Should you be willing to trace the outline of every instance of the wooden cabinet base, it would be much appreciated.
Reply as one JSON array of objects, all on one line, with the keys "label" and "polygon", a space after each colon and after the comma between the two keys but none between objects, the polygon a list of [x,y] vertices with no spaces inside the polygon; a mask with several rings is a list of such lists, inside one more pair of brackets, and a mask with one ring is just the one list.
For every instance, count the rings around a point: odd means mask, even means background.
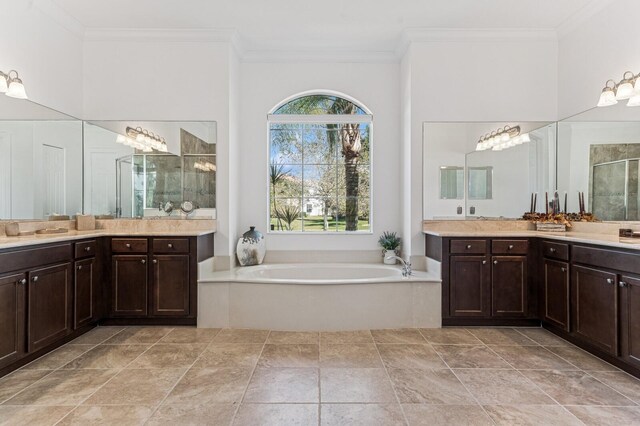
[{"label": "wooden cabinet base", "polygon": [[536,319],[522,318],[442,318],[442,327],[523,327],[540,327],[540,320]]},{"label": "wooden cabinet base", "polygon": [[102,326],[193,326],[197,325],[197,318],[178,318],[174,317],[160,318],[108,318],[102,319],[98,324]]}]

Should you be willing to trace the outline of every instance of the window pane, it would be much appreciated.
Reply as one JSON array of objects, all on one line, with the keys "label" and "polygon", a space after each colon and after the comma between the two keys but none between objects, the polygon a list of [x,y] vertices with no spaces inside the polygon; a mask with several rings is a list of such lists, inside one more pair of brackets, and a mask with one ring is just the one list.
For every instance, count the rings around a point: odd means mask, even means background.
[{"label": "window pane", "polygon": [[337,231],[337,222],[335,218],[337,210],[337,202],[335,197],[311,197],[309,198],[305,198],[303,203],[304,207],[303,218],[304,216],[304,232],[320,232]]},{"label": "window pane", "polygon": [[286,129],[274,130],[272,129],[270,133],[271,137],[270,154],[271,162],[283,164],[302,164],[302,134],[300,129]]},{"label": "window pane", "polygon": [[338,199],[338,231],[368,231],[370,228],[369,222],[370,216],[370,201],[368,197],[347,197]]},{"label": "window pane", "polygon": [[[338,194],[340,197],[351,196],[370,197],[370,165],[359,165],[354,168],[346,168],[344,164],[338,165],[336,170]],[[349,176],[347,176],[347,169],[349,172]]]},{"label": "window pane", "polygon": [[335,125],[311,125],[307,126],[304,132],[303,144],[304,154],[304,164],[335,164],[338,157],[340,143],[338,130]]},{"label": "window pane", "polygon": [[337,193],[338,184],[336,172],[336,167],[331,165],[315,165],[311,166],[304,166],[304,175],[303,192],[304,196],[323,197],[335,197]]},{"label": "window pane", "polygon": [[279,231],[302,231],[301,213],[302,215],[300,198],[277,198],[272,200],[270,220],[272,230]]},{"label": "window pane", "polygon": [[299,165],[288,165],[272,164],[270,167],[270,196],[281,197],[296,197],[300,198],[302,194],[302,167]]},{"label": "window pane", "polygon": [[283,105],[276,110],[274,114],[303,114],[307,115],[328,114],[366,114],[363,110],[356,105],[349,101],[339,97],[327,95],[310,95],[294,99]]}]

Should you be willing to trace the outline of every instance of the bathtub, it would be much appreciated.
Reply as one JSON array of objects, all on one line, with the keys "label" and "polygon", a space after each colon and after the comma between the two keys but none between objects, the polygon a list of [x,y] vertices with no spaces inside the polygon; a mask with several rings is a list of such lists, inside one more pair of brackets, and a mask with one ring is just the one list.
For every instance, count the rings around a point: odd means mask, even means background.
[{"label": "bathtub", "polygon": [[198,284],[198,327],[256,328],[298,331],[302,330],[319,331],[417,327],[433,328],[441,326],[441,284],[439,275],[416,271],[409,277],[402,277],[400,266],[376,264],[319,263],[298,263],[294,264],[274,264],[237,268],[231,271],[202,274]]}]

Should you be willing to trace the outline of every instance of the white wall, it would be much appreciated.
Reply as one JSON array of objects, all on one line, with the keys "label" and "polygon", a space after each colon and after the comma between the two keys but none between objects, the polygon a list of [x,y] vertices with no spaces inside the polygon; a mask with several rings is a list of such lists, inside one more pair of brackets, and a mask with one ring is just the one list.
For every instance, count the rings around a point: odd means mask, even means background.
[{"label": "white wall", "polygon": [[266,234],[267,250],[378,250],[377,241],[379,234],[385,231],[401,231],[401,167],[399,65],[384,63],[243,63],[241,68],[240,108],[242,121],[240,128],[239,163],[239,179],[238,184],[240,191],[237,231],[241,234],[254,224],[259,230],[266,231],[268,212],[268,153],[267,114],[277,104],[288,97],[304,91],[317,89],[334,90],[353,97],[368,107],[373,113],[372,175],[373,191],[372,219],[373,235],[290,235]]},{"label": "white wall", "polygon": [[602,88],[608,79],[621,80],[624,71],[640,72],[640,26],[637,21],[640,14],[640,3],[636,0],[616,0],[603,3],[608,5],[599,12],[580,24],[570,32],[559,40],[558,83],[558,104],[559,118],[564,118],[595,107]]}]

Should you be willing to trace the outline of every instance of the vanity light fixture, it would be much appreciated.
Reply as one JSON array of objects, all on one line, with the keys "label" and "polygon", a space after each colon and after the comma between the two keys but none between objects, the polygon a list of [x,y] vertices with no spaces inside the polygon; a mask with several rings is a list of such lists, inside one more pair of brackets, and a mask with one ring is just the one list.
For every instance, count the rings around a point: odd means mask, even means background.
[{"label": "vanity light fixture", "polygon": [[122,135],[118,135],[116,139],[116,143],[121,143],[146,152],[151,152],[154,150],[161,152],[168,152],[167,145],[165,139],[160,137],[149,131],[140,127],[133,128],[131,127],[127,127],[125,132],[126,136]]},{"label": "vanity light fixture", "polygon": [[194,164],[194,168],[205,172],[214,172],[216,171],[216,167],[213,163],[206,161],[203,162],[197,161]]},{"label": "vanity light fixture", "polygon": [[626,106],[640,106],[640,74],[637,75],[630,71],[626,71],[621,81],[617,83],[613,80],[608,80],[601,93],[597,107],[604,107],[614,105],[620,100],[629,100]]},{"label": "vanity light fixture", "polygon": [[19,77],[18,72],[14,70],[12,70],[7,73],[0,71],[0,93],[5,93],[7,96],[19,99],[28,99],[25,88],[22,81]]},{"label": "vanity light fixture", "polygon": [[476,151],[481,151],[488,150],[499,151],[525,143],[530,142],[530,138],[528,133],[520,134],[521,129],[520,126],[510,127],[509,125],[492,132],[481,137],[476,146]]}]

